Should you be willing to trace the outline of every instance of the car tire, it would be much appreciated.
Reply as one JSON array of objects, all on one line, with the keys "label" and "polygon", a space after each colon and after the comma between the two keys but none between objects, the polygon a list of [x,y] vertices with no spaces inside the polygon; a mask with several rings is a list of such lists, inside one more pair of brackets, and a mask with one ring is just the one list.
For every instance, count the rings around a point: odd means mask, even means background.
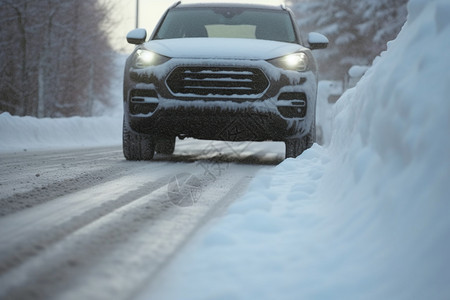
[{"label": "car tire", "polygon": [[285,158],[295,158],[301,154],[305,149],[306,145],[305,144],[305,139],[303,138],[292,138],[294,139],[289,139],[285,141]]},{"label": "car tire", "polygon": [[154,154],[155,150],[155,144],[154,140],[151,136],[147,135],[140,134],[134,133],[129,127],[124,120],[123,127],[123,151],[124,157],[128,160],[136,161],[141,160],[149,160],[153,159]]},{"label": "car tire", "polygon": [[316,141],[316,129],[315,120],[312,124],[310,131],[307,135],[303,137],[305,140],[306,147],[305,150],[311,148]]},{"label": "car tire", "polygon": [[311,127],[310,132],[304,136],[300,138],[295,138],[286,140],[285,143],[285,158],[295,158],[299,156],[301,154],[307,149],[311,148],[315,141],[316,135],[315,127],[315,123],[313,123]]},{"label": "car tire", "polygon": [[171,137],[167,138],[164,138],[157,141],[155,148],[156,153],[167,155],[169,155],[173,154],[175,149],[176,139],[175,137]]}]

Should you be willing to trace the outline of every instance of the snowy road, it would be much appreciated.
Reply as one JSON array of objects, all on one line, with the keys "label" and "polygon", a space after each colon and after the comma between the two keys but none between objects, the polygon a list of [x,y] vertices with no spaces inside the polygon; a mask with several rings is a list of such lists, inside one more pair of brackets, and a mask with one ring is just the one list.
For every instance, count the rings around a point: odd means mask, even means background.
[{"label": "snowy road", "polygon": [[0,155],[0,299],[125,299],[139,292],[141,285],[151,280],[198,228],[243,193],[248,183],[260,169],[272,168],[283,160],[284,150],[282,143],[245,143],[235,144],[216,142],[187,140],[178,142],[175,154],[170,157],[159,156],[150,162],[129,162],[124,160],[120,147],[53,152],[28,152]]},{"label": "snowy road", "polygon": [[[135,299],[194,300],[231,299],[235,300],[360,299],[379,300],[450,299],[450,184],[450,105],[449,96],[450,42],[450,4],[448,0],[409,0],[408,5],[408,20],[399,35],[375,61],[354,89],[347,90],[336,103],[321,111],[319,105],[328,98],[319,96],[317,121],[324,132],[324,146],[315,145],[296,159],[289,159],[280,164],[284,151],[281,144],[232,144],[201,142],[186,140],[180,143],[173,158],[157,157],[153,162],[128,162],[124,160],[119,147],[109,148],[103,146],[120,144],[121,115],[84,118],[41,119],[0,114],[0,299]],[[39,149],[72,148],[76,146],[86,148],[78,151],[35,152]],[[205,226],[205,221],[221,214]],[[246,189],[245,195],[231,204]],[[94,145],[103,147],[87,150]]]}]

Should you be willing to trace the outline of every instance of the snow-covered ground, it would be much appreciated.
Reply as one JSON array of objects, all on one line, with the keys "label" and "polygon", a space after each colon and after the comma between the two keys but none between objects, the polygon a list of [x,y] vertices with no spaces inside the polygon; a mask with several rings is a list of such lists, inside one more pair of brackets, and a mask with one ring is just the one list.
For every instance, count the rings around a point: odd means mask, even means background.
[{"label": "snow-covered ground", "polygon": [[6,112],[0,115],[0,153],[34,150],[45,150],[68,149],[104,146],[120,145],[122,128],[121,116],[107,117],[109,116],[87,118],[79,117],[53,119],[47,118],[43,119],[39,119],[32,117],[24,117],[12,116]]},{"label": "snow-covered ground", "polygon": [[348,90],[333,108],[331,143],[325,147],[316,145],[296,159],[288,159],[272,170],[259,173],[245,196],[229,208],[227,214],[214,222],[191,242],[162,275],[140,294],[143,299],[450,299],[450,184],[450,104],[448,97],[450,90],[448,71],[450,67],[450,3],[446,0],[411,0],[408,6],[409,14],[407,23],[396,40],[390,43],[386,52],[376,59],[372,67],[354,89]]},{"label": "snow-covered ground", "polygon": [[[327,133],[327,141],[324,146],[315,145],[296,159],[288,159],[273,169],[259,173],[253,181],[244,197],[229,207],[227,213],[204,228],[155,280],[143,289],[138,299],[450,299],[450,196],[450,120],[449,84],[450,54],[450,3],[446,0],[410,0],[408,21],[396,40],[388,44],[388,50],[379,57],[354,89],[348,90],[324,117]],[[22,118],[0,114],[0,153],[23,150],[73,148],[121,144],[121,119],[120,112],[97,118],[42,119]]]}]

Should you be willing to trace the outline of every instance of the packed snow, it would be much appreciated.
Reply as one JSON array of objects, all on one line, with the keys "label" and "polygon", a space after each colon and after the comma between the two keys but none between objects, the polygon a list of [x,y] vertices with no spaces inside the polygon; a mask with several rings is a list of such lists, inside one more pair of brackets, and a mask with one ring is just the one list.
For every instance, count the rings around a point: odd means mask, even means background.
[{"label": "packed snow", "polygon": [[[316,144],[296,159],[288,159],[271,170],[260,172],[252,182],[245,196],[232,204],[224,215],[210,223],[177,255],[159,277],[142,290],[137,299],[450,299],[450,293],[450,203],[448,195],[450,191],[450,124],[449,79],[447,75],[450,68],[450,3],[446,0],[410,0],[408,21],[395,41],[389,43],[387,51],[377,58],[355,88],[348,90],[334,105],[320,102],[318,110],[328,109],[322,122],[326,122],[327,140],[323,145]],[[0,115],[0,152],[21,151],[25,149],[53,149],[120,144],[121,116],[115,115],[93,118],[48,119],[20,118],[4,113]]]}]

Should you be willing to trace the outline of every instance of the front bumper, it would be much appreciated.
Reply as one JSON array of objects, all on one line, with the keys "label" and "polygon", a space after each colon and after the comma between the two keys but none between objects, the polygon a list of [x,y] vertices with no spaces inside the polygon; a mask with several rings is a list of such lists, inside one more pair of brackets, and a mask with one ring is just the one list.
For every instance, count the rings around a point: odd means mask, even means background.
[{"label": "front bumper", "polygon": [[[204,139],[236,141],[261,141],[265,140],[282,141],[290,138],[303,136],[309,132],[314,123],[316,102],[317,84],[316,74],[312,71],[304,72],[284,71],[264,61],[214,60],[183,59],[183,60],[172,59],[162,65],[139,70],[130,68],[128,61],[125,69],[124,92],[124,104],[125,120],[133,131],[158,136],[183,136]],[[250,68],[260,70],[267,79],[267,87],[259,89],[257,94],[245,95],[228,94],[214,95],[209,94],[199,95],[190,93],[182,94],[174,92],[167,80],[177,68],[206,67],[212,67],[218,68],[227,67]]]}]

